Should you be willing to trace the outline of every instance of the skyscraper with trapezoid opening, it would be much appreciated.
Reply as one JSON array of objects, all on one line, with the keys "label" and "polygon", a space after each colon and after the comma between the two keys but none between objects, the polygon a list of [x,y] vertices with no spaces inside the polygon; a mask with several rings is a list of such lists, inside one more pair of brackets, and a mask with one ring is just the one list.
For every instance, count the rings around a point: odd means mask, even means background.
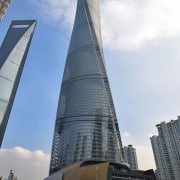
[{"label": "skyscraper with trapezoid opening", "polygon": [[33,34],[34,30],[35,30],[36,22],[35,20],[20,20],[18,21],[12,21],[8,31],[0,49],[0,148],[2,143],[2,142],[8,121],[12,106],[15,96],[19,82],[25,62]]},{"label": "skyscraper with trapezoid opening", "polygon": [[106,71],[103,53],[101,37],[101,30],[99,12],[99,4],[98,0],[77,0],[77,8],[75,20],[64,71],[61,88],[59,102],[58,106],[52,147],[50,167],[50,174],[51,174],[75,162],[89,159],[100,160],[106,160],[119,163],[123,158],[123,153],[121,139],[117,120]]}]

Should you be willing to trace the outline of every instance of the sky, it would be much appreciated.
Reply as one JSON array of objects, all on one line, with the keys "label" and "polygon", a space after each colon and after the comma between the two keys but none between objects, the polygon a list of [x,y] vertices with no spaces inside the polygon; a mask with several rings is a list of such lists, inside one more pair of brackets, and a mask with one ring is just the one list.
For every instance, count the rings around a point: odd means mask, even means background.
[{"label": "sky", "polygon": [[[149,138],[153,135],[157,134],[156,125],[163,121],[169,121],[176,118],[180,113],[180,84],[179,80],[180,74],[180,21],[179,0],[100,0],[102,36],[106,66],[118,120],[123,145],[133,144],[136,148],[139,165],[139,169],[155,169],[155,165]],[[74,19],[76,4],[76,0],[23,0],[13,1],[3,19],[0,23],[0,42],[1,44],[12,20],[25,19],[37,19],[37,26],[32,41],[11,113],[0,153],[0,175],[6,178],[11,168],[19,179],[34,180],[42,179],[48,175],[49,164],[53,135],[57,106],[63,72]]]}]

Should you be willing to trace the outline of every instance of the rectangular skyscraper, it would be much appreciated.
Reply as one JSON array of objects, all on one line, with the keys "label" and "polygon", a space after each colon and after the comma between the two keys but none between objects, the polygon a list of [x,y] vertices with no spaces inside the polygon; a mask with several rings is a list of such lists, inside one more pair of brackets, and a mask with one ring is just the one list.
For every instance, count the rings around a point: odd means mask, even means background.
[{"label": "rectangular skyscraper", "polygon": [[157,125],[159,135],[158,136],[154,136],[150,137],[153,150],[155,160],[157,169],[157,176],[159,180],[179,180],[180,176],[180,115],[177,120],[171,120],[171,121],[167,123],[163,122]]},{"label": "rectangular skyscraper", "polygon": [[4,15],[11,1],[12,0],[0,0],[0,20],[2,20],[2,18]]},{"label": "rectangular skyscraper", "polygon": [[134,170],[138,170],[138,165],[136,153],[136,149],[131,145],[127,145],[129,146],[125,146],[124,149],[124,161],[128,163],[129,164],[131,169]]},{"label": "rectangular skyscraper", "polygon": [[105,160],[118,163],[122,161],[123,157],[123,151],[119,129],[116,115],[112,98],[108,80],[105,67],[101,38],[101,32],[99,8],[99,4],[98,0],[77,0],[77,10],[72,34],[67,57],[62,83],[56,119],[52,150],[51,156],[50,173],[51,174],[75,162],[89,159],[100,160]]},{"label": "rectangular skyscraper", "polygon": [[5,38],[0,49],[0,148],[1,146],[2,142],[10,113],[15,96],[24,65],[31,41],[36,24],[36,20],[30,20],[26,21],[13,21],[10,26]]}]

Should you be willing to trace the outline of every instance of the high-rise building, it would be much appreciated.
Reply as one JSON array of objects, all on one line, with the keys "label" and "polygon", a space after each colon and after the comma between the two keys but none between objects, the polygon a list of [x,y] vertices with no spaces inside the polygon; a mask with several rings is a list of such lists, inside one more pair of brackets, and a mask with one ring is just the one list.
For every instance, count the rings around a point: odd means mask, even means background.
[{"label": "high-rise building", "polygon": [[0,148],[2,143],[2,142],[10,113],[15,96],[20,78],[22,73],[23,68],[29,48],[33,34],[36,24],[36,20],[29,20],[25,21],[12,21],[8,31],[0,49]]},{"label": "high-rise building", "polygon": [[136,149],[131,145],[127,145],[129,146],[125,146],[124,149],[124,161],[128,163],[129,164],[131,169],[134,170],[138,170],[138,164],[137,160]]},{"label": "high-rise building", "polygon": [[99,4],[98,0],[77,0],[77,8],[75,20],[68,53],[62,82],[60,95],[56,119],[51,156],[50,170],[50,174],[56,171],[75,162],[89,159],[100,160],[107,160],[113,162],[121,162],[123,158],[123,151],[119,129],[116,115],[112,98],[108,80],[106,72],[103,52],[101,38],[101,32],[99,8]]},{"label": "high-rise building", "polygon": [[0,20],[2,20],[2,18],[4,15],[11,1],[12,0],[0,0]]},{"label": "high-rise building", "polygon": [[153,136],[150,138],[151,140],[152,147],[156,164],[157,170],[156,175],[157,173],[157,178],[160,180],[179,180],[180,176],[180,115],[177,120],[171,120],[169,123],[163,122],[157,125],[156,126],[158,130],[158,136]]},{"label": "high-rise building", "polygon": [[12,170],[10,170],[10,173],[8,177],[8,180],[17,180],[17,178],[14,174]]}]

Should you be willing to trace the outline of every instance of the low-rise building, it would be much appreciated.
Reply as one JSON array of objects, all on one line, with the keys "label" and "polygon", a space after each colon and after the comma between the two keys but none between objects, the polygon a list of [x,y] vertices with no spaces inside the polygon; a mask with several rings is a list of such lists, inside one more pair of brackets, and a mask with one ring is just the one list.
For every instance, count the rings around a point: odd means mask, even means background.
[{"label": "low-rise building", "polygon": [[105,161],[99,161],[90,160],[86,161],[78,162],[66,167],[44,179],[45,180],[81,180],[79,179],[86,180],[107,180],[128,179],[135,180],[139,179],[148,180],[156,180],[154,172],[152,169],[146,171],[136,170],[131,170],[126,164],[122,164]]}]

